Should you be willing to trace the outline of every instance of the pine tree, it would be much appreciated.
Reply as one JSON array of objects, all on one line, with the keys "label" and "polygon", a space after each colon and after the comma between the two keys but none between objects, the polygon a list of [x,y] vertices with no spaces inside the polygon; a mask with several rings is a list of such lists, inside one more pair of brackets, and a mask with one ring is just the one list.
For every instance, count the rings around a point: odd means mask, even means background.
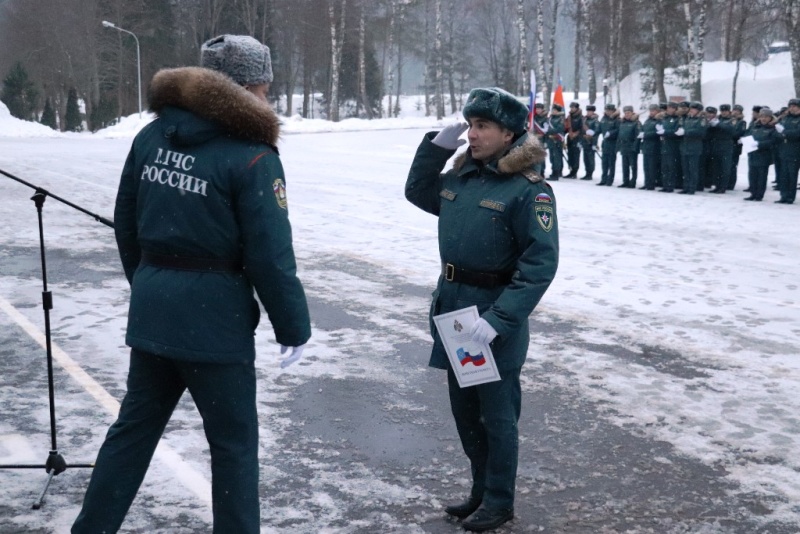
[{"label": "pine tree", "polygon": [[9,73],[3,82],[3,88],[0,94],[0,101],[6,104],[12,116],[25,120],[33,120],[38,92],[21,63],[17,62],[11,69]]},{"label": "pine tree", "polygon": [[45,102],[45,106],[40,120],[40,123],[49,127],[55,130],[57,129],[57,124],[55,111],[52,105],[50,97],[48,97]]},{"label": "pine tree", "polygon": [[71,131],[78,132],[82,131],[82,121],[78,103],[77,90],[73,87],[69,89],[67,103],[65,119],[65,131]]}]

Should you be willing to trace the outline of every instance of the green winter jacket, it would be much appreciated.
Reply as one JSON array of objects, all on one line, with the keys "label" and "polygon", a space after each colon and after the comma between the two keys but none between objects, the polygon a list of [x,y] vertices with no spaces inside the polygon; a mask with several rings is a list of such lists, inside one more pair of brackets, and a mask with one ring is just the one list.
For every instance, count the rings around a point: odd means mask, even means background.
[{"label": "green winter jacket", "polygon": [[[554,278],[558,264],[558,229],[555,198],[551,187],[531,169],[546,157],[540,143],[525,133],[500,159],[485,165],[472,159],[469,151],[460,155],[447,173],[440,174],[455,151],[441,148],[431,143],[434,132],[426,135],[416,153],[405,187],[406,198],[416,206],[438,217],[440,259],[443,265],[450,264],[470,271],[486,273],[514,273],[510,284],[490,289],[462,283],[449,282],[441,275],[433,295],[430,317],[475,305],[481,315],[499,334],[491,344],[500,371],[522,367],[525,360],[529,341],[528,318]],[[450,362],[431,318],[431,331],[434,341],[430,363],[432,367],[446,369]]]},{"label": "green winter jacket", "polygon": [[619,153],[633,155],[638,154],[640,146],[640,141],[637,137],[641,131],[641,124],[638,119],[638,115],[634,114],[631,119],[622,118],[619,123],[616,147]]},{"label": "green winter jacket", "polygon": [[687,115],[682,118],[681,126],[684,130],[684,134],[682,138],[681,151],[681,155],[701,155],[703,152],[703,143],[706,133],[708,124],[706,119],[700,115],[693,116]]},{"label": "green winter jacket", "polygon": [[800,115],[795,115],[787,114],[778,122],[783,126],[784,130],[779,136],[778,140],[779,144],[779,154],[781,158],[797,160],[800,159]]},{"label": "green winter jacket", "polygon": [[[272,109],[223,75],[207,69],[191,67],[159,71],[151,84],[150,107],[159,116],[135,137],[123,170],[115,206],[115,231],[121,260],[131,288],[126,344],[134,348],[179,360],[216,363],[240,363],[254,360],[254,331],[261,317],[254,289],[267,312],[279,344],[301,346],[310,338],[310,322],[304,291],[298,279],[286,203],[284,173],[275,145],[279,132],[279,121]],[[188,268],[163,267],[141,260],[143,252],[188,262]],[[225,260],[243,267],[226,270],[196,267],[199,260]]]}]

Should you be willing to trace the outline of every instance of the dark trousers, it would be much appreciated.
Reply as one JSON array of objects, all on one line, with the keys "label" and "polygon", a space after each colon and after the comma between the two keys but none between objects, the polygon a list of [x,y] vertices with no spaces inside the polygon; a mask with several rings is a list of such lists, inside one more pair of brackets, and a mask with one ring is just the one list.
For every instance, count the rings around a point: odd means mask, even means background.
[{"label": "dark trousers", "polygon": [[683,154],[681,159],[683,172],[683,191],[693,194],[698,190],[698,186],[702,191],[702,184],[699,183],[701,162],[702,154]]},{"label": "dark trousers", "polygon": [[622,166],[623,185],[627,185],[634,187],[636,184],[638,172],[638,153],[621,152]]},{"label": "dark trousers", "polygon": [[768,177],[769,165],[756,165],[750,164],[748,174],[751,195],[758,200],[762,200],[766,190]]},{"label": "dark trousers", "polygon": [[612,185],[613,183],[615,174],[616,156],[616,143],[607,143],[611,146],[606,146],[606,142],[604,141],[602,149],[601,183]]},{"label": "dark trousers", "polygon": [[782,157],[780,169],[781,169],[782,175],[779,180],[781,199],[785,201],[794,202],[796,197],[798,180],[798,172],[800,172],[800,155],[794,158],[790,157]]},{"label": "dark trousers", "polygon": [[520,369],[502,372],[500,381],[460,389],[452,369],[448,369],[448,382],[451,407],[463,449],[469,459],[473,478],[471,497],[482,501],[489,509],[513,508],[518,459],[518,423],[521,407]]},{"label": "dark trousers", "polygon": [[576,176],[579,170],[580,162],[581,148],[579,139],[576,137],[575,139],[567,141],[567,148],[568,164],[571,174]]},{"label": "dark trousers", "polygon": [[707,168],[713,185],[717,190],[726,191],[729,187],[729,182],[731,171],[733,151],[732,146],[729,150],[721,150],[712,152]]},{"label": "dark trousers", "polygon": [[595,170],[595,161],[596,153],[594,149],[593,145],[588,144],[584,144],[582,148],[583,152],[583,161],[585,173],[585,177],[592,177]]},{"label": "dark trousers", "polygon": [[559,177],[562,175],[563,167],[563,159],[562,142],[548,137],[547,142],[547,146],[550,158],[551,172],[551,176]]},{"label": "dark trousers", "polygon": [[666,149],[661,151],[661,171],[663,183],[663,188],[666,190],[672,190],[677,187],[677,174],[681,165],[680,160],[680,154],[678,151]]},{"label": "dark trousers", "polygon": [[255,401],[255,371],[253,363],[224,365],[175,361],[132,349],[126,393],[117,420],[110,428],[98,455],[81,511],[72,527],[72,534],[116,533],[121,525],[145,475],[157,445],[175,407],[187,387],[201,415],[211,455],[214,534],[241,533],[260,533],[260,517],[258,483],[258,425]]},{"label": "dark trousers", "polygon": [[651,190],[660,185],[662,185],[661,172],[661,156],[660,152],[655,152],[651,153],[643,154],[644,180],[644,187]]}]

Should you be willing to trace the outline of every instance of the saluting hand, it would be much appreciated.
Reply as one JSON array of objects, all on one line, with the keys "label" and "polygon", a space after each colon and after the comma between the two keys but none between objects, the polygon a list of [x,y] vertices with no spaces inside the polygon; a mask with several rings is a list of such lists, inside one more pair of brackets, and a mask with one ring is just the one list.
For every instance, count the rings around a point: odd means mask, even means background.
[{"label": "saluting hand", "polygon": [[459,137],[470,127],[467,123],[459,122],[445,127],[432,139],[432,143],[442,148],[450,150],[455,150],[467,142]]}]

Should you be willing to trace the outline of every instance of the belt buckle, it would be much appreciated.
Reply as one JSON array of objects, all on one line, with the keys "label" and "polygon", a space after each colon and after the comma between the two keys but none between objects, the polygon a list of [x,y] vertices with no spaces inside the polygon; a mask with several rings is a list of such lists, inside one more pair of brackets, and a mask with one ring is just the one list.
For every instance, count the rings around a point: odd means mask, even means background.
[{"label": "belt buckle", "polygon": [[446,281],[451,282],[453,282],[455,268],[453,264],[447,263],[445,266],[445,277]]}]

